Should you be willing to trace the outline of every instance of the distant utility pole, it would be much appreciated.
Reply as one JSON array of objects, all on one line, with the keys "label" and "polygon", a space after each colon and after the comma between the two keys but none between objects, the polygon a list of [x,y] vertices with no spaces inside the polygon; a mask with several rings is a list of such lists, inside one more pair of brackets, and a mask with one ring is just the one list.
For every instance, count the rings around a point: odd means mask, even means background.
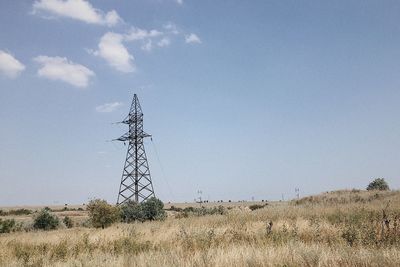
[{"label": "distant utility pole", "polygon": [[202,193],[204,193],[200,190],[198,190],[197,193],[199,195],[198,200],[199,198],[199,203],[202,203]]},{"label": "distant utility pole", "polygon": [[299,199],[299,188],[295,188],[295,191],[297,199]]},{"label": "distant utility pole", "polygon": [[123,135],[119,138],[114,140],[128,142],[128,147],[117,200],[117,206],[131,200],[138,203],[146,200],[151,197],[155,196],[144,146],[143,139],[147,137],[151,137],[151,135],[144,132],[143,127],[143,113],[137,96],[135,93],[134,95],[128,116],[120,123],[128,124],[129,128],[128,132]]}]

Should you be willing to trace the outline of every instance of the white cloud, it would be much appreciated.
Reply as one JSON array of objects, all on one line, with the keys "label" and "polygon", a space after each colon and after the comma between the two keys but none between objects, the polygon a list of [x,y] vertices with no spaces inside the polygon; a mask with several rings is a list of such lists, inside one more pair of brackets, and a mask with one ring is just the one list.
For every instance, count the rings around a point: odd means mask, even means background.
[{"label": "white cloud", "polygon": [[141,46],[141,49],[145,51],[149,51],[148,52],[152,50],[153,46],[152,44],[152,40],[149,40]]},{"label": "white cloud", "polygon": [[165,37],[166,38],[163,38],[156,44],[160,47],[165,47],[170,45],[170,39]]},{"label": "white cloud", "polygon": [[133,62],[135,58],[128,52],[127,48],[123,45],[122,41],[125,39],[123,35],[111,32],[107,32],[107,33],[103,35],[98,46],[98,50],[92,52],[94,55],[99,56],[106,60],[111,66],[119,71],[127,73],[135,71],[135,67]]},{"label": "white cloud", "polygon": [[41,65],[41,67],[38,71],[38,76],[46,78],[53,80],[58,80],[63,81],[72,85],[80,88],[87,87],[89,83],[90,77],[95,75],[95,73],[86,67],[82,65],[71,62],[67,58],[63,57],[57,57],[39,56],[33,59]]},{"label": "white cloud", "polygon": [[196,34],[192,33],[190,34],[185,36],[185,42],[189,44],[192,43],[196,43],[200,44],[202,42],[198,36]]},{"label": "white cloud", "polygon": [[0,73],[1,73],[10,78],[16,78],[25,68],[25,66],[12,55],[2,50],[0,50]]},{"label": "white cloud", "polygon": [[[134,72],[136,69],[134,56],[128,51],[128,45],[130,42],[135,43],[139,43],[139,48],[144,51],[151,52],[154,48],[161,47],[159,48],[170,46],[173,35],[180,34],[175,24],[170,22],[162,26],[162,30],[153,29],[151,30],[142,29],[137,27],[132,27],[125,33],[107,32],[101,37],[97,50],[87,49],[89,53],[102,58],[107,61],[108,64],[119,71],[127,73]],[[185,38],[186,43],[202,43],[198,36],[192,33]]]},{"label": "white cloud", "polygon": [[180,33],[179,32],[176,25],[174,23],[168,22],[168,23],[163,25],[163,28],[167,30],[169,32],[176,35]]},{"label": "white cloud", "polygon": [[132,41],[141,40],[147,39],[159,36],[163,34],[163,33],[157,30],[153,30],[155,29],[149,31],[142,29],[134,27],[132,27],[129,32],[128,34],[124,35],[124,40],[128,41]]},{"label": "white cloud", "polygon": [[[153,43],[152,39],[156,38],[160,36],[164,35],[164,33],[160,31],[154,29],[152,30],[147,30],[134,27],[132,27],[128,33],[124,35],[124,41],[129,42],[139,41],[142,40],[143,44],[141,45],[141,49],[145,51],[150,52],[153,48]],[[170,44],[170,40],[167,38],[162,38],[161,40],[156,43],[160,47],[168,46]]]},{"label": "white cloud", "polygon": [[122,22],[122,20],[119,16],[117,12],[114,10],[110,11],[105,15],[105,23],[109,26],[113,26],[119,23],[120,22]]},{"label": "white cloud", "polygon": [[100,10],[93,7],[88,1],[82,0],[38,0],[33,3],[33,13],[42,12],[46,12],[56,16],[67,17],[78,20],[86,22],[86,23],[113,26],[115,25],[122,20],[114,9],[105,14]]},{"label": "white cloud", "polygon": [[182,5],[183,4],[183,0],[175,0],[175,1],[177,4]]},{"label": "white cloud", "polygon": [[113,102],[111,103],[106,103],[102,105],[98,106],[95,108],[97,112],[103,113],[107,113],[112,112],[124,104],[120,102]]}]

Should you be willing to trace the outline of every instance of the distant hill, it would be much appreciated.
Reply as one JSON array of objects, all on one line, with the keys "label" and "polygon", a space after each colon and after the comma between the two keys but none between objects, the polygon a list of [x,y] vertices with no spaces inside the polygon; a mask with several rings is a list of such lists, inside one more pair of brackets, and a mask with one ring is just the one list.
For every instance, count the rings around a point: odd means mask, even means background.
[{"label": "distant hill", "polygon": [[351,190],[340,190],[323,193],[322,194],[305,197],[294,201],[294,203],[299,205],[308,204],[314,204],[331,205],[340,204],[363,203],[387,203],[400,203],[400,191],[376,191],[358,190],[355,189]]}]

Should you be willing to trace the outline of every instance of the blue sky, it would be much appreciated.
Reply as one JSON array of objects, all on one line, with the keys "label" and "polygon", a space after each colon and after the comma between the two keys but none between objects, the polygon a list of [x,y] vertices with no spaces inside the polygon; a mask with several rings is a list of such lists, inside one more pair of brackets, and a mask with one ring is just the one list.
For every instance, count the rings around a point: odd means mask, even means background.
[{"label": "blue sky", "polygon": [[37,0],[33,1],[1,1],[0,10],[0,205],[83,203],[96,196],[115,203],[126,151],[123,144],[106,141],[121,136],[126,130],[123,126],[110,124],[125,118],[134,92],[138,94],[145,116],[145,130],[153,135],[153,143],[149,140],[145,143],[156,193],[164,201],[193,201],[200,189],[209,200],[275,199],[295,197],[295,187],[304,195],[345,188],[365,188],[370,180],[377,177],[385,177],[392,188],[400,188],[400,156],[400,3],[396,1],[184,1],[168,0],[125,1]]}]

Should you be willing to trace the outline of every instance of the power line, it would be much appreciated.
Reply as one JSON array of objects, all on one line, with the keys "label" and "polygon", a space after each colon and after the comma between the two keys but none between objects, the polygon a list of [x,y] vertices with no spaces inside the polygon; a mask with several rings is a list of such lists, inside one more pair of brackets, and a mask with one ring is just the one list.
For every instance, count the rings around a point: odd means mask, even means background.
[{"label": "power line", "polygon": [[173,200],[175,197],[172,191],[168,181],[166,178],[165,172],[159,156],[159,154],[154,141],[153,142],[153,138],[150,139],[153,145],[154,151],[155,151],[156,157],[160,166],[160,167],[162,174],[163,179],[167,186],[169,193]]}]

